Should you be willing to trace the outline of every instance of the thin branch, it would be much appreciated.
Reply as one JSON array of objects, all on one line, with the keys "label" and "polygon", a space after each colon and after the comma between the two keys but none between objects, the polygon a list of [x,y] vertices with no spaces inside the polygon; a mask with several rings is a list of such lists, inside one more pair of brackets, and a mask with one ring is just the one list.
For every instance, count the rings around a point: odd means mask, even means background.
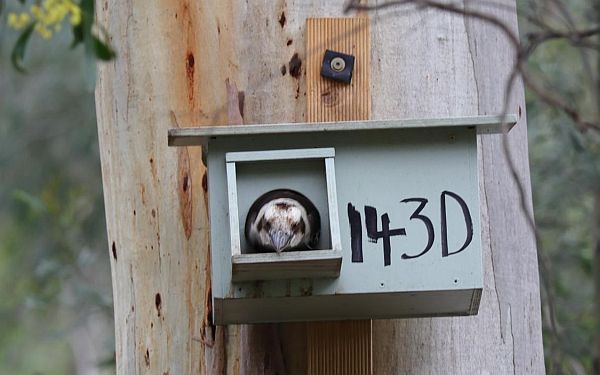
[{"label": "thin branch", "polygon": [[416,5],[423,8],[427,8],[439,10],[471,18],[479,19],[487,22],[495,26],[501,30],[513,45],[519,46],[519,41],[518,37],[507,25],[497,18],[489,14],[461,7],[452,3],[441,3],[436,1],[426,0],[397,0],[375,5],[364,5],[357,2],[359,0],[351,0],[345,7],[344,12],[349,12],[350,10],[363,11],[369,11],[383,9],[391,7],[396,7],[404,5]]}]

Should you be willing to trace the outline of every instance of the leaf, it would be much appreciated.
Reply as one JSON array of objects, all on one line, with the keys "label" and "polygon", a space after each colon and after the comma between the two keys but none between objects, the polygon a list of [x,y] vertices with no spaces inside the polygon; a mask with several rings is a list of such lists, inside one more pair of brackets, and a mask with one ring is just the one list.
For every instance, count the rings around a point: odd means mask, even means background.
[{"label": "leaf", "polygon": [[73,38],[73,39],[70,46],[71,49],[75,48],[78,44],[82,43],[84,39],[84,32],[81,22],[79,25],[73,26],[72,30]]},{"label": "leaf", "polygon": [[80,4],[81,9],[83,13],[82,22],[84,29],[84,34],[87,30],[90,34],[94,18],[94,0],[82,0]]},{"label": "leaf", "polygon": [[22,204],[32,213],[36,216],[46,211],[47,211],[47,207],[41,198],[22,190],[15,190],[13,193],[13,199],[18,202]]},{"label": "leaf", "polygon": [[92,35],[92,28],[94,20],[94,0],[82,0],[80,5],[82,12],[82,17],[80,25],[78,26],[79,30],[73,29],[75,38],[81,37],[81,41],[85,44],[86,53],[91,53],[91,48],[93,44]]},{"label": "leaf", "polygon": [[109,61],[115,57],[115,53],[108,44],[105,43],[95,36],[91,36],[93,37],[93,43],[94,53],[97,58],[104,61]]},{"label": "leaf", "polygon": [[98,36],[94,35],[92,30],[94,22],[94,0],[81,0],[80,6],[83,14],[81,25],[73,28],[73,33],[74,39],[71,46],[72,48],[80,43],[84,43],[86,55],[92,55],[99,60],[106,61],[113,59],[115,57],[115,53],[108,43],[103,42]]},{"label": "leaf", "polygon": [[26,71],[22,65],[24,58],[26,48],[35,26],[35,23],[31,23],[21,34],[17,40],[11,54],[11,60],[13,65],[16,70],[22,73],[26,73]]}]

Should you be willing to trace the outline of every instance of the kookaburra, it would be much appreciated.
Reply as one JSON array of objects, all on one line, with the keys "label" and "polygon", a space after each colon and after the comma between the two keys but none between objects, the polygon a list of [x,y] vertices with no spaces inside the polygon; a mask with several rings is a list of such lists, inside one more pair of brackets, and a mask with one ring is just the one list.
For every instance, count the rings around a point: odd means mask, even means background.
[{"label": "kookaburra", "polygon": [[259,197],[250,207],[245,224],[245,237],[250,246],[257,252],[276,252],[315,249],[319,240],[320,230],[320,215],[314,204],[304,195],[296,191],[285,189],[276,189],[268,192]]}]

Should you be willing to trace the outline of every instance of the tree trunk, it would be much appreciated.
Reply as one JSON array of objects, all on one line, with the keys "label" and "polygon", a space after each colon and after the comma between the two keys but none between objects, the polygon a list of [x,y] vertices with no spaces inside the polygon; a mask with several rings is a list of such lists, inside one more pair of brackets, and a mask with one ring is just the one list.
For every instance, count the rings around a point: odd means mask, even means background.
[{"label": "tree trunk", "polygon": [[[594,250],[593,257],[594,266],[593,268],[595,296],[595,302],[596,318],[600,317],[600,189],[598,189],[594,192],[593,225],[592,234]],[[592,354],[593,362],[593,375],[600,375],[600,333],[597,328],[594,340],[595,342]]]},{"label": "tree trunk", "polygon": [[[115,311],[117,372],[121,374],[145,373],[160,374],[277,374],[280,361],[271,353],[280,346],[273,330],[263,326],[212,327],[210,323],[210,256],[205,172],[199,148],[167,148],[167,128],[222,123],[231,118],[226,80],[239,87],[238,104],[246,124],[305,121],[306,85],[302,64],[307,55],[303,36],[306,17],[341,17],[345,1],[281,1],[272,2],[161,0],[153,1],[97,1],[98,19],[106,27],[118,55],[116,61],[100,66],[96,97]],[[374,374],[431,374],[544,373],[538,278],[534,238],[519,207],[518,193],[504,159],[500,136],[483,136],[480,140],[480,182],[485,270],[485,288],[478,317],[374,321]],[[409,12],[372,12],[371,88],[374,118],[393,118],[498,114],[502,108],[504,85],[514,57],[507,43],[496,29],[481,22],[434,11],[416,10]],[[303,324],[279,330],[288,336],[282,337],[284,361],[289,373],[301,373],[305,363],[289,345],[304,346]],[[508,136],[520,177],[529,185],[525,116]],[[525,112],[522,85],[512,95],[510,112]],[[490,6],[486,9],[516,29],[516,15]]]}]

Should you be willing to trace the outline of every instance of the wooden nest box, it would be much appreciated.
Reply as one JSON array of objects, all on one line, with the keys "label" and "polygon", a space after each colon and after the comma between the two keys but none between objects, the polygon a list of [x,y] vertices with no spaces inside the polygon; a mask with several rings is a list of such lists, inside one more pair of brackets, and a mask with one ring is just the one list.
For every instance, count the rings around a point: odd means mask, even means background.
[{"label": "wooden nest box", "polygon": [[[211,231],[213,318],[216,324],[325,320],[400,318],[406,317],[472,315],[477,313],[483,285],[482,247],[480,241],[480,221],[476,134],[500,132],[502,120],[498,117],[481,116],[464,118],[233,126],[214,126],[174,129],[169,132],[169,144],[175,146],[203,145],[207,164]],[[315,249],[283,253],[256,253],[246,242],[244,227],[249,208],[260,195],[268,191],[282,188],[298,191],[310,199],[318,209],[321,219],[321,237]],[[516,120],[514,115],[505,120],[512,126]]]}]

